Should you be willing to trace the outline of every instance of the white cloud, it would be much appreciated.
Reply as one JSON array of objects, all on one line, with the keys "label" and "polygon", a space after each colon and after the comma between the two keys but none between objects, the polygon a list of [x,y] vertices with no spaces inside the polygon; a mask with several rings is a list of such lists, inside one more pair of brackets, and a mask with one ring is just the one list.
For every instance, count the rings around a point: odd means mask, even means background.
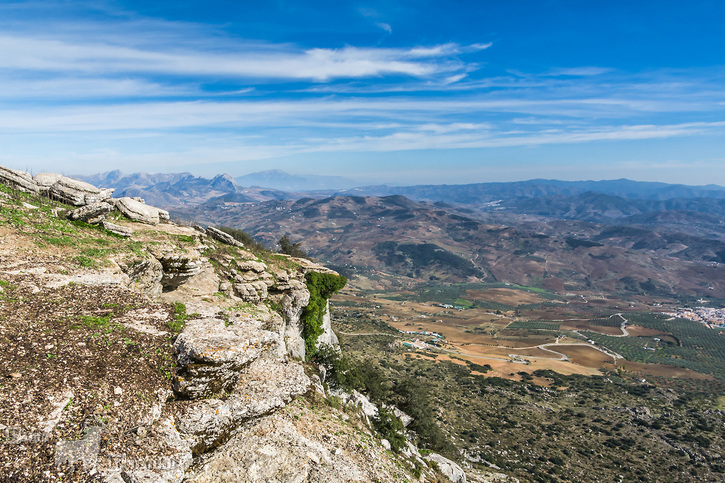
[{"label": "white cloud", "polygon": [[390,34],[392,34],[392,27],[387,23],[380,22],[375,24],[383,30]]},{"label": "white cloud", "polygon": [[238,44],[236,48],[222,53],[181,47],[160,49],[106,43],[59,40],[7,34],[0,36],[0,68],[26,71],[83,73],[88,74],[115,73],[181,75],[203,77],[223,76],[247,78],[300,79],[323,81],[339,78],[350,78],[389,75],[426,76],[459,70],[465,67],[463,63],[450,57],[459,52],[457,44],[445,44],[431,47],[399,48],[361,48],[350,46],[337,49],[317,48],[302,50],[279,45]]}]

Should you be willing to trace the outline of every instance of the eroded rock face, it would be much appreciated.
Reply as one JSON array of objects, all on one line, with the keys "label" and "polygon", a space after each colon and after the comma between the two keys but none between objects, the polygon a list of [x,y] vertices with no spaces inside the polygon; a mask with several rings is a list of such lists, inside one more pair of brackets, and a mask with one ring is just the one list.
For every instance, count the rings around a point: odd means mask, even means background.
[{"label": "eroded rock face", "polygon": [[193,456],[190,450],[170,420],[164,419],[156,424],[153,428],[155,437],[153,441],[155,446],[162,451],[160,456],[145,458],[116,459],[102,469],[107,483],[125,483],[129,482],[138,483],[177,483],[182,481],[187,470],[192,464]]},{"label": "eroded rock face", "polygon": [[153,255],[146,258],[133,260],[122,260],[117,262],[122,270],[129,278],[133,290],[143,293],[155,298],[161,295],[162,291],[162,286],[161,282],[163,275],[163,266]]},{"label": "eroded rock face", "polygon": [[67,204],[78,206],[82,206],[106,200],[110,198],[115,189],[100,189],[88,183],[68,178],[63,176],[55,183],[50,187],[49,192],[51,196]]},{"label": "eroded rock face", "polygon": [[339,345],[339,341],[336,335],[332,330],[331,321],[329,301],[327,301],[326,307],[326,311],[323,317],[323,323],[322,327],[324,331],[319,337],[316,345],[318,348],[323,345],[337,346]]},{"label": "eroded rock face", "polygon": [[155,225],[162,221],[169,221],[169,215],[167,211],[147,205],[133,198],[128,197],[124,197],[115,200],[116,208],[128,218],[134,221]]},{"label": "eroded rock face", "polygon": [[113,206],[105,202],[98,202],[83,206],[72,211],[67,216],[69,220],[78,220],[93,224],[99,223],[104,220],[105,216],[112,211]]},{"label": "eroded rock face", "polygon": [[39,189],[37,185],[30,174],[24,171],[14,170],[0,166],[0,183],[11,187],[12,188],[28,193],[38,193]]},{"label": "eroded rock face", "polygon": [[424,456],[425,460],[436,462],[440,470],[452,483],[466,483],[466,475],[462,468],[454,462],[436,453],[430,453]]},{"label": "eroded rock face", "polygon": [[190,278],[200,273],[203,268],[203,262],[198,252],[194,250],[182,253],[168,253],[155,256],[162,265],[163,273],[161,281],[164,290],[172,290],[185,282]]},{"label": "eroded rock face", "polygon": [[174,346],[178,359],[179,370],[174,380],[174,391],[181,396],[191,398],[200,398],[231,389],[240,371],[248,364],[259,357],[263,352],[277,343],[279,338],[277,334],[262,330],[257,326],[247,323],[233,323],[227,327],[222,319],[205,318],[189,321],[184,330],[176,339]]},{"label": "eroded rock face", "polygon": [[296,363],[264,358],[258,358],[240,372],[236,386],[226,400],[208,399],[195,401],[179,419],[177,427],[182,435],[187,441],[195,454],[200,454],[216,447],[226,441],[234,430],[246,421],[260,416],[282,407],[293,398],[306,392],[310,384],[310,380],[305,374],[302,366]]},{"label": "eroded rock face", "polygon": [[289,289],[283,292],[279,299],[283,317],[285,321],[284,334],[283,334],[288,353],[293,357],[303,359],[305,358],[305,345],[302,337],[303,327],[301,319],[302,314],[310,299],[310,294],[303,282],[296,280],[290,280],[288,285]]},{"label": "eroded rock face", "polygon": [[268,298],[268,292],[267,286],[263,281],[245,282],[235,282],[233,286],[235,294],[244,301],[253,304],[257,304]]}]

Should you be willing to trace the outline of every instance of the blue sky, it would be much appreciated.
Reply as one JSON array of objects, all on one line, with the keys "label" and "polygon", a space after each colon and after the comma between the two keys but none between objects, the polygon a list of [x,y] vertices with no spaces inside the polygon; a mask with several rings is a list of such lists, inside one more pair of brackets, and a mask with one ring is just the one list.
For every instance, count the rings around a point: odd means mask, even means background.
[{"label": "blue sky", "polygon": [[18,169],[87,174],[109,170],[163,172],[189,171],[207,177],[224,171],[235,176],[268,169],[281,169],[293,173],[340,175],[368,184],[463,183],[548,178],[575,180],[624,178],[692,184],[725,183],[725,2],[649,0],[594,2],[581,0],[315,1],[90,1],[0,2],[0,164]]}]

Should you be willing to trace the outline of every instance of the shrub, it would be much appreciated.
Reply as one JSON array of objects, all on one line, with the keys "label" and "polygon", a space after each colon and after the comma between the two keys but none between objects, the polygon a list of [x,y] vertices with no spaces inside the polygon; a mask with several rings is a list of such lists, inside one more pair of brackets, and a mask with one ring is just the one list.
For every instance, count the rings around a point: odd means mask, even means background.
[{"label": "shrub", "polygon": [[377,415],[372,420],[373,426],[381,437],[388,440],[393,451],[397,453],[405,446],[404,426],[400,419],[390,410],[381,407]]}]

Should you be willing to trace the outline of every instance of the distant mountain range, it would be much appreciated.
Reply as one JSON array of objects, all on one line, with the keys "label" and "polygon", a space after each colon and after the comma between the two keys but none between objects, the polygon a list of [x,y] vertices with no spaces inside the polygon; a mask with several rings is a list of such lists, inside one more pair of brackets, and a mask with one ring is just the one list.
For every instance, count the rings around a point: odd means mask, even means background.
[{"label": "distant mountain range", "polygon": [[627,199],[662,200],[677,198],[702,198],[725,199],[725,187],[716,185],[698,186],[677,185],[662,183],[631,181],[627,179],[596,181],[567,181],[539,179],[517,182],[483,183],[461,185],[369,186],[334,192],[338,195],[360,195],[375,196],[402,195],[412,199],[423,201],[442,201],[448,203],[471,205],[484,204],[512,198],[536,198],[548,196],[571,196],[589,192],[599,193]]},{"label": "distant mountain range", "polygon": [[559,292],[584,289],[615,293],[652,293],[725,297],[725,188],[718,186],[687,186],[626,180],[584,181],[533,180],[507,183],[483,183],[464,185],[372,186],[338,190],[302,189],[345,182],[342,178],[292,175],[279,171],[263,171],[234,179],[227,173],[208,179],[186,174],[123,174],[117,171],[81,178],[101,187],[116,187],[116,196],[140,196],[150,203],[170,210],[175,217],[198,223],[242,228],[272,247],[283,234],[288,234],[314,256],[343,270],[371,274],[381,270],[412,283],[430,279],[452,282],[495,280],[542,286]]}]

